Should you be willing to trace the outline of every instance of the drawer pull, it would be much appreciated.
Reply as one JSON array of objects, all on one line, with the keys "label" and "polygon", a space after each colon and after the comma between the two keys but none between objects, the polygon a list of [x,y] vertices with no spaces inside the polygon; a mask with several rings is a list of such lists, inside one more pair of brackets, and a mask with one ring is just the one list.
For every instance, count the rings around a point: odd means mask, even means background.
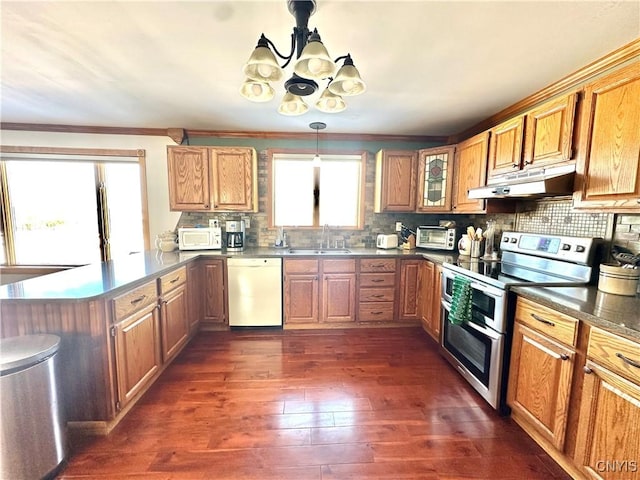
[{"label": "drawer pull", "polygon": [[622,360],[624,362],[636,368],[640,368],[640,363],[627,357],[620,353],[616,353],[616,356]]},{"label": "drawer pull", "polygon": [[131,304],[134,305],[138,304],[146,298],[146,295],[141,295],[143,296],[137,297],[137,298],[130,301]]},{"label": "drawer pull", "polygon": [[593,373],[592,369],[586,366],[585,367],[584,365],[583,370],[585,374],[589,374]]},{"label": "drawer pull", "polygon": [[180,277],[179,276],[174,279],[169,282],[172,284],[180,280]]},{"label": "drawer pull", "polygon": [[372,279],[371,282],[376,283],[384,282],[384,280],[382,279]]},{"label": "drawer pull", "polygon": [[550,326],[554,327],[555,325],[555,323],[545,319],[533,313],[531,313],[531,317],[535,319],[537,321]]},{"label": "drawer pull", "polygon": [[569,359],[569,355],[562,353],[564,354],[560,354],[560,359],[564,361],[568,360]]},{"label": "drawer pull", "polygon": [[376,268],[381,268],[385,266],[385,264],[379,263],[377,264],[371,264],[371,267]]},{"label": "drawer pull", "polygon": [[375,315],[380,315],[384,313],[385,312],[379,311],[372,311],[374,312],[370,312]]},{"label": "drawer pull", "polygon": [[382,298],[385,296],[382,294],[373,294],[375,295],[370,295],[374,298]]}]

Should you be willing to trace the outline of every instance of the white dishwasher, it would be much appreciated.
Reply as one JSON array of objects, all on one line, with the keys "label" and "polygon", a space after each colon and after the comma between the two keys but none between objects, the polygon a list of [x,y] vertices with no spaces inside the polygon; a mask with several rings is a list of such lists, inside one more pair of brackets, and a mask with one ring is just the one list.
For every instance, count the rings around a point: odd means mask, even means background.
[{"label": "white dishwasher", "polygon": [[229,327],[282,326],[282,258],[248,258],[232,257],[227,259],[229,312]]}]

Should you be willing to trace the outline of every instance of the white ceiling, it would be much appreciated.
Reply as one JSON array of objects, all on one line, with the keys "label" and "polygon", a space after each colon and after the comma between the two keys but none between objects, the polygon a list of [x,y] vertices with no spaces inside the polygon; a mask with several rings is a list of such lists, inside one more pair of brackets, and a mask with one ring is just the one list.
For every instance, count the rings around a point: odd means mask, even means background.
[{"label": "white ceiling", "polygon": [[[326,132],[403,135],[445,135],[458,133],[640,36],[640,1],[340,1],[320,0],[308,26],[317,28],[332,58],[350,53],[368,88],[366,94],[346,98],[348,109],[338,114],[323,114],[312,107],[304,116],[286,117],[275,112],[283,92],[282,82],[276,86],[276,99],[264,104],[251,103],[237,93],[244,79],[241,70],[262,32],[273,41],[281,52],[288,52],[294,23],[285,0],[253,1],[41,1],[1,1],[1,122],[104,126],[276,132],[308,132],[311,121],[325,121],[328,125]],[[288,66],[285,79],[293,71]]]}]

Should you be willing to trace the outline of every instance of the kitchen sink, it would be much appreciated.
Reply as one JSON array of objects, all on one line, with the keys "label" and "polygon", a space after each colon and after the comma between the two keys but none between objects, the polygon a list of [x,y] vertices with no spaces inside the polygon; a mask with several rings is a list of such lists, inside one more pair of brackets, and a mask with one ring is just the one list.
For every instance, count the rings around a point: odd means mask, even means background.
[{"label": "kitchen sink", "polygon": [[342,249],[338,248],[334,249],[314,249],[296,248],[292,248],[287,251],[291,254],[304,255],[311,255],[326,254],[330,255],[337,254],[348,254],[352,252],[348,249]]}]

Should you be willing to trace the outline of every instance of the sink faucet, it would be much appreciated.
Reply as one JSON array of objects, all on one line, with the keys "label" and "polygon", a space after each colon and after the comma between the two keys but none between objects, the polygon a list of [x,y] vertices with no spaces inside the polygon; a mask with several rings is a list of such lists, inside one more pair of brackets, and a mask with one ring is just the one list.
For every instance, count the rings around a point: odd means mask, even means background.
[{"label": "sink faucet", "polygon": [[[325,238],[326,230],[328,230],[328,224],[324,224],[322,227],[322,231],[321,236],[319,247],[320,249],[324,248],[325,242]],[[326,247],[329,248],[329,242],[327,238],[326,243]]]}]

